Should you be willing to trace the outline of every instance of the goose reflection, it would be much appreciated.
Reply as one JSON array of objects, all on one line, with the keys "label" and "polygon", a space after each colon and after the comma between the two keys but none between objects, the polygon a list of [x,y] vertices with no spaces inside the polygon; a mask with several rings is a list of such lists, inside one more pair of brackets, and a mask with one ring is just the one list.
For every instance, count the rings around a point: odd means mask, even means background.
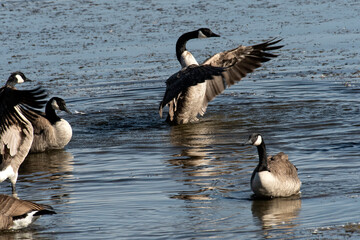
[{"label": "goose reflection", "polygon": [[[37,232],[33,229],[25,229],[27,230],[9,231],[2,231],[0,234],[0,240],[24,240],[24,239],[28,240],[39,239],[39,236]],[[50,239],[56,239],[50,236],[48,236],[45,238]]]},{"label": "goose reflection", "polygon": [[[54,181],[61,179],[68,178],[72,176],[73,168],[73,161],[74,157],[71,153],[67,152],[63,149],[59,150],[54,150],[46,152],[38,153],[33,153],[28,155],[25,160],[19,171],[19,176],[26,178],[26,175],[33,176],[35,172],[37,176],[42,175],[41,178],[44,179],[44,178],[49,180]],[[26,181],[26,179],[23,180]]]},{"label": "goose reflection", "polygon": [[[189,165],[193,166],[206,164],[208,159],[206,159],[211,151],[210,146],[215,143],[215,138],[213,134],[215,130],[211,124],[201,123],[203,124],[192,124],[181,126],[175,126],[171,128],[170,137],[171,137],[170,142],[175,146],[182,147],[186,147],[182,151],[178,156],[184,156],[191,160],[196,160]],[[205,160],[205,162],[201,162],[200,160]]]},{"label": "goose reflection", "polygon": [[171,197],[174,198],[188,200],[209,200],[210,198],[207,192],[214,189],[216,185],[217,178],[221,173],[219,168],[211,162],[214,160],[211,145],[216,142],[214,135],[213,136],[215,130],[213,125],[202,122],[201,124],[192,124],[173,126],[170,133],[170,140],[172,145],[180,149],[181,153],[171,156],[173,157],[167,161],[172,165],[177,166],[182,169],[182,177],[181,181],[183,181],[185,185],[191,185],[192,191],[181,192],[177,195]]},{"label": "goose reflection", "polygon": [[255,199],[252,204],[252,212],[253,216],[260,220],[263,230],[272,229],[278,229],[276,228],[287,229],[285,228],[291,229],[298,225],[296,222],[301,208],[301,199],[297,196],[290,198],[275,198],[266,200],[264,199]]}]

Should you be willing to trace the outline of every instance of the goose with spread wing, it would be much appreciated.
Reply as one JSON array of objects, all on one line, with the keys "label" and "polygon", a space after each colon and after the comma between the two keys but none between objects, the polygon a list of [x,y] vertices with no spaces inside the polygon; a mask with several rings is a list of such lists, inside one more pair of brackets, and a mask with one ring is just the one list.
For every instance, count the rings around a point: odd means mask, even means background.
[{"label": "goose with spread wing", "polygon": [[33,139],[33,128],[28,118],[32,118],[39,108],[43,107],[45,103],[46,94],[41,88],[37,88],[30,90],[17,90],[14,86],[18,83],[22,83],[28,80],[22,72],[16,72],[11,74],[5,85],[0,90],[0,183],[9,178],[12,185],[12,190],[13,194],[16,194],[16,190],[15,185],[17,180],[19,167],[29,152]]},{"label": "goose with spread wing", "polygon": [[267,41],[253,46],[240,46],[234,49],[218,53],[208,59],[203,63],[199,65],[195,58],[186,48],[187,40],[199,38],[219,37],[219,35],[214,33],[209,28],[201,28],[197,30],[183,34],[178,40],[176,44],[176,52],[177,58],[183,68],[180,71],[172,75],[166,82],[166,90],[163,99],[160,104],[159,113],[161,118],[163,109],[166,105],[170,106],[167,121],[173,124],[183,124],[198,121],[198,115],[202,116],[205,112],[209,102],[228,87],[239,81],[249,73],[253,72],[257,68],[261,66],[263,62],[266,62],[273,58],[278,56],[269,52],[270,51],[279,49],[283,46],[275,45],[282,40],[275,40],[277,39]]}]

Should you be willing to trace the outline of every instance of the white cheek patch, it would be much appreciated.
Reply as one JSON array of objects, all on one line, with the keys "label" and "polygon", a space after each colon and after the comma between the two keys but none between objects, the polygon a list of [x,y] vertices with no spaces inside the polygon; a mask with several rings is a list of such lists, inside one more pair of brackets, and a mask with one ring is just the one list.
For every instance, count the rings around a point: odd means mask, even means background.
[{"label": "white cheek patch", "polygon": [[61,110],[60,109],[56,101],[57,100],[53,100],[51,104],[53,109],[57,110]]},{"label": "white cheek patch", "polygon": [[254,143],[253,145],[255,146],[259,146],[262,142],[262,137],[259,135],[257,138],[257,139]]},{"label": "white cheek patch", "polygon": [[199,31],[198,34],[198,38],[207,38],[207,36],[206,35],[201,32],[203,31]]},{"label": "white cheek patch", "polygon": [[16,76],[15,76],[18,82],[16,83],[24,83],[25,81],[22,77],[22,76],[17,74]]}]

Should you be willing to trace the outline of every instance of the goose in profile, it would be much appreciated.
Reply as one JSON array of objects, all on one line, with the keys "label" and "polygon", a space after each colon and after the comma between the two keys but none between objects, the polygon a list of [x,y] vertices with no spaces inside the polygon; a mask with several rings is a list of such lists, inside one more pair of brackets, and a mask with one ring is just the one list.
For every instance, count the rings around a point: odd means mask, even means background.
[{"label": "goose in profile", "polygon": [[70,125],[66,120],[59,117],[56,113],[57,110],[72,113],[67,109],[65,101],[61,98],[57,97],[52,97],[47,103],[45,109],[45,113],[38,114],[37,116],[30,121],[33,127],[34,131],[34,137],[30,151],[31,152],[43,152],[47,150],[56,149],[62,149],[68,144],[71,139],[72,135],[72,129]]},{"label": "goose in profile", "polygon": [[32,202],[18,199],[17,198],[5,195],[0,195],[0,230],[15,229],[19,229],[24,228],[28,226],[35,221],[42,215],[57,214],[53,210],[53,208],[49,206],[37,204]]},{"label": "goose in profile", "polygon": [[268,52],[274,50],[279,49],[283,46],[276,45],[280,40],[271,40],[252,46],[240,46],[234,49],[218,53],[208,59],[199,65],[193,56],[186,48],[186,44],[188,40],[199,38],[220,37],[219,35],[214,33],[209,28],[201,28],[181,35],[176,44],[176,52],[177,58],[181,65],[182,69],[178,72],[172,75],[166,82],[166,90],[163,99],[160,104],[159,111],[160,117],[162,117],[162,110],[166,105],[170,106],[167,121],[173,124],[183,124],[198,121],[198,115],[204,115],[209,102],[228,87],[239,81],[249,73],[252,72],[262,64],[277,56],[277,55]]},{"label": "goose in profile", "polygon": [[249,138],[245,145],[253,145],[257,147],[259,156],[259,162],[257,166],[254,170],[251,177],[251,188],[255,195],[259,197],[286,197],[300,193],[301,182],[298,177],[297,168],[288,160],[288,156],[282,152],[279,153],[274,156],[267,156],[265,144],[263,138],[260,134],[254,133]]},{"label": "goose in profile", "polygon": [[28,118],[32,118],[37,111],[36,109],[42,108],[45,102],[46,95],[42,89],[38,88],[30,90],[17,90],[14,86],[18,83],[22,83],[28,80],[22,72],[16,72],[11,74],[5,85],[0,90],[0,183],[9,178],[12,185],[12,190],[13,194],[16,194],[16,190],[15,185],[17,180],[19,167],[29,152],[33,139],[33,128]]}]

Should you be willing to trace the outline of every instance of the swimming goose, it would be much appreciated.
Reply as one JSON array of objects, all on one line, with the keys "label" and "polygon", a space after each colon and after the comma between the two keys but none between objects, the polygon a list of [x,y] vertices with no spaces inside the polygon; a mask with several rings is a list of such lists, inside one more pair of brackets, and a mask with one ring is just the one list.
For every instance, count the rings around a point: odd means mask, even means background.
[{"label": "swimming goose", "polygon": [[253,172],[251,178],[251,188],[255,195],[259,197],[287,197],[296,194],[300,193],[300,189],[301,183],[298,177],[297,168],[288,160],[288,156],[282,152],[281,152],[274,156],[267,156],[265,144],[263,138],[260,134],[255,133],[250,136],[248,141],[244,144],[249,145],[253,145],[257,147],[259,156],[259,163]]},{"label": "swimming goose", "polygon": [[56,110],[64,111],[68,113],[71,113],[67,108],[64,100],[57,97],[52,97],[47,103],[45,109],[45,113],[40,114],[31,121],[34,131],[34,137],[30,152],[43,152],[47,150],[54,149],[61,149],[65,147],[71,139],[72,135],[72,129],[69,123],[65,120],[61,118],[56,114]]},{"label": "swimming goose", "polygon": [[197,30],[183,34],[178,40],[176,44],[176,52],[177,58],[183,68],[180,71],[172,75],[166,82],[166,90],[163,99],[160,104],[159,111],[160,117],[162,117],[162,110],[166,105],[170,106],[167,121],[173,124],[180,124],[197,121],[197,116],[205,113],[208,103],[216,96],[224,91],[226,87],[233,85],[255,69],[261,66],[261,63],[268,61],[272,58],[278,56],[267,52],[281,48],[283,46],[273,46],[282,40],[270,40],[263,43],[251,46],[240,46],[234,49],[218,53],[208,59],[200,65],[193,56],[186,48],[187,41],[191,39],[199,38],[220,37],[207,28],[201,28]]},{"label": "swimming goose", "polygon": [[5,195],[0,195],[0,230],[13,229],[19,229],[24,228],[28,226],[39,218],[40,216],[50,214],[57,214],[52,209],[52,207],[44,205],[37,204],[32,202],[18,199],[17,198]]},{"label": "swimming goose", "polygon": [[32,118],[36,108],[41,108],[45,103],[45,101],[41,101],[47,96],[39,87],[31,90],[15,90],[15,84],[24,82],[28,80],[22,72],[16,72],[11,74],[4,87],[0,88],[0,183],[9,178],[12,185],[12,191],[14,195],[16,191],[15,185],[17,180],[19,167],[29,152],[33,139],[33,127],[27,118]]}]

